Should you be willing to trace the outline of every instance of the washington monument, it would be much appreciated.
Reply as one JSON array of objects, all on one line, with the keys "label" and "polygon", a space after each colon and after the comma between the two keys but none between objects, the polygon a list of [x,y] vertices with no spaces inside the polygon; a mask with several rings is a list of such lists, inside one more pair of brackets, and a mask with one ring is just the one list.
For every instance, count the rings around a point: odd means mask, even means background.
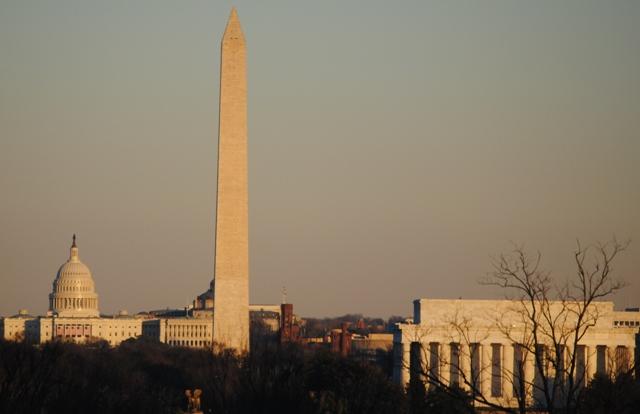
[{"label": "washington monument", "polygon": [[249,305],[248,218],[247,166],[247,93],[246,70],[246,46],[236,9],[233,7],[222,39],[221,52],[219,117],[218,171],[215,252],[213,340],[217,343],[240,352],[248,351],[249,346]]}]

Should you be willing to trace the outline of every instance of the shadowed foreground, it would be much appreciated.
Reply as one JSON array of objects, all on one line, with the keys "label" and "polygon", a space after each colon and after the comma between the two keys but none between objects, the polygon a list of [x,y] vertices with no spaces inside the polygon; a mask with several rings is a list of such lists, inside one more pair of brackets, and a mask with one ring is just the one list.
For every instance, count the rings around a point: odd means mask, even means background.
[{"label": "shadowed foreground", "polygon": [[89,412],[98,413],[176,413],[185,408],[184,389],[199,388],[203,390],[202,406],[205,412],[222,413],[320,412],[349,413],[392,413],[404,411],[404,396],[402,390],[391,383],[379,368],[320,352],[305,354],[301,348],[293,346],[282,349],[266,347],[242,358],[225,352],[214,355],[208,351],[169,347],[165,345],[138,340],[126,342],[114,349],[102,344],[82,346],[65,343],[52,343],[37,347],[15,342],[0,342],[0,412],[23,413]]},{"label": "shadowed foreground", "polygon": [[[173,347],[141,340],[130,340],[113,349],[103,343],[81,346],[73,344],[55,342],[36,347],[22,343],[0,341],[0,413],[180,413],[185,407],[184,389],[202,388],[202,410],[214,413],[330,413],[334,414],[367,413],[473,413],[472,400],[464,391],[433,388],[427,391],[422,382],[411,382],[406,393],[392,382],[380,367],[321,351],[310,352],[294,345],[282,348],[269,344],[256,349],[246,357],[239,357],[229,352],[214,354],[207,351]],[[640,382],[628,375],[613,380],[600,376],[583,392],[578,413],[637,413],[640,408]]]}]

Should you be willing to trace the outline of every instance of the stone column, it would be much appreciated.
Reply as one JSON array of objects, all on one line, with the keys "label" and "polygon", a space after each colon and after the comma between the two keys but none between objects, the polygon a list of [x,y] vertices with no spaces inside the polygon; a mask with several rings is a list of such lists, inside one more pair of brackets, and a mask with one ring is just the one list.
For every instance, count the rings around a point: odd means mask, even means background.
[{"label": "stone column", "polygon": [[466,343],[460,343],[459,348],[460,381],[461,387],[466,390],[470,390],[471,388],[468,384],[472,383],[471,370],[471,354],[469,345]]},{"label": "stone column", "polygon": [[442,383],[446,385],[450,385],[451,357],[450,359],[451,348],[451,344],[447,342],[445,343],[441,343],[439,351],[440,357],[440,376]]},{"label": "stone column", "polygon": [[[611,375],[614,371],[615,359],[615,348],[610,347],[607,345],[604,346],[605,350],[604,354],[605,356],[605,371],[607,375]],[[613,356],[612,353],[612,349],[613,351]]]},{"label": "stone column", "polygon": [[514,363],[514,348],[513,344],[509,343],[505,343],[501,345],[503,350],[502,355],[503,355],[502,368],[502,389],[503,397],[507,399],[511,399],[513,395],[513,385],[514,377],[513,373]]},{"label": "stone column", "polygon": [[[564,380],[568,383],[569,379],[568,377],[571,361],[572,359],[577,362],[577,357],[576,352],[579,352],[578,349],[568,344],[565,348],[565,354],[564,369],[565,371],[564,376]],[[574,367],[574,375],[573,379],[575,382],[575,375],[577,371],[577,367]]]},{"label": "stone column", "polygon": [[394,366],[393,367],[393,381],[398,384],[404,387],[409,381],[410,347],[409,343],[394,342],[393,347]]},{"label": "stone column", "polygon": [[533,397],[534,389],[535,367],[535,355],[527,350],[523,348],[524,372],[524,381],[525,391],[527,394],[527,401],[531,401]]},{"label": "stone column", "polygon": [[[554,358],[555,361],[560,362],[560,357],[557,353],[557,349],[553,349],[553,345],[548,345],[550,346],[545,347],[545,354],[544,360],[547,378],[554,379],[556,375],[556,370],[555,366],[551,362],[551,358]],[[549,382],[550,385],[553,384],[553,380]]]},{"label": "stone column", "polygon": [[492,349],[490,343],[481,343],[480,346],[480,390],[482,394],[487,398],[491,398],[491,378],[492,370],[491,359]]},{"label": "stone column", "polygon": [[586,386],[592,380],[596,373],[597,367],[597,347],[592,345],[585,345],[586,377],[586,382],[585,380]]},{"label": "stone column", "polygon": [[402,343],[402,383],[404,387],[409,383],[410,379],[410,372],[409,368],[410,360],[410,343]]}]

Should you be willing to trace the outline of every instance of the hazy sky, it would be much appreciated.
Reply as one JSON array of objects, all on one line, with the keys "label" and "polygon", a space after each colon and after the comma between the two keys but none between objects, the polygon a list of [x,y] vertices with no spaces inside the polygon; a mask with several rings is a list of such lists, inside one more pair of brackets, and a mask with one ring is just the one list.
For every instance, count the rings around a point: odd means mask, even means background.
[{"label": "hazy sky", "polygon": [[[559,278],[573,275],[572,254],[577,237],[583,242],[636,239],[613,269],[630,285],[614,299],[618,307],[640,305],[640,1],[473,1],[290,1],[235,1],[248,43],[249,103],[250,290],[252,303],[279,303],[283,285],[298,314],[316,316],[358,312],[376,316],[409,315],[413,298],[501,298],[504,292],[480,286],[476,282],[491,269],[491,256],[510,249],[510,240],[542,251],[545,267]],[[225,1],[174,1],[0,0],[0,314],[14,314],[19,307],[42,314],[58,267],[67,259],[72,234],[77,232],[81,259],[92,269],[103,312],[184,306],[208,287],[213,271],[214,227],[218,109],[219,45],[232,2]]]}]

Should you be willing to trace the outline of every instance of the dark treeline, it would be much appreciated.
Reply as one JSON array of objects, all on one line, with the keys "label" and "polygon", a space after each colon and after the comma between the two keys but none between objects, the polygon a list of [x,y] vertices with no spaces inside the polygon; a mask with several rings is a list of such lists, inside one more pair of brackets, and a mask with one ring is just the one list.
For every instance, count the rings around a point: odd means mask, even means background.
[{"label": "dark treeline", "polygon": [[[424,384],[413,382],[406,392],[390,381],[388,373],[376,366],[321,351],[309,351],[295,345],[279,347],[272,343],[261,345],[247,356],[240,358],[228,352],[214,354],[209,351],[173,347],[141,340],[131,340],[114,349],[102,343],[81,346],[68,343],[54,342],[39,346],[0,341],[0,413],[179,413],[186,408],[185,389],[201,388],[204,413],[333,413],[337,414],[376,413],[420,414],[429,413],[473,413],[472,401],[463,390],[425,389]],[[580,413],[640,413],[640,384],[629,375],[613,380],[600,376],[585,390],[581,399]]]},{"label": "dark treeline", "polygon": [[402,412],[405,398],[402,390],[388,380],[388,376],[375,366],[360,363],[325,352],[307,352],[295,344],[281,348],[274,344],[262,346],[242,359],[229,352],[214,354],[209,351],[173,347],[141,340],[131,340],[114,349],[103,344],[83,345],[55,342],[39,346],[0,341],[0,413],[177,413],[186,408],[185,389],[203,389],[202,406],[205,412],[222,413],[276,413],[286,412],[309,413],[389,413]]}]

